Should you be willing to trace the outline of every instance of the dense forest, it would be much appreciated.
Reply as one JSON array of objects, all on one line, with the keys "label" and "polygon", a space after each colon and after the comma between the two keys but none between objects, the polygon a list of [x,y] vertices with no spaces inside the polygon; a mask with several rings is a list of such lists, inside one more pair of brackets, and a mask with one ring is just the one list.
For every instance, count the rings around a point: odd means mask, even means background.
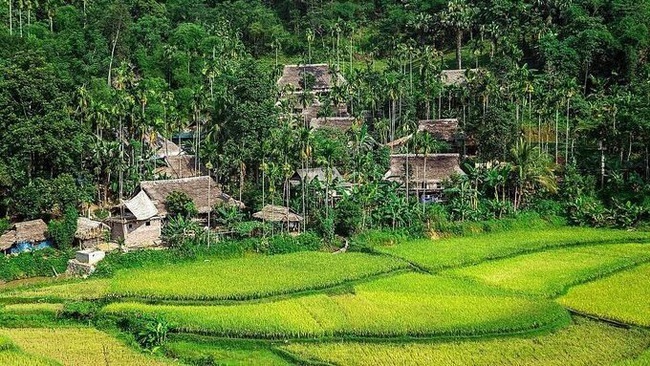
[{"label": "dense forest", "polygon": [[[187,129],[195,132],[184,145],[230,194],[242,200],[250,212],[270,202],[287,204],[310,218],[309,226],[331,236],[373,227],[412,228],[431,220],[481,220],[504,217],[525,210],[564,215],[574,224],[632,226],[646,219],[650,210],[650,64],[650,2],[626,0],[479,0],[274,1],[124,0],[113,1],[7,0],[0,5],[0,215],[19,219],[60,217],[69,205],[81,210],[102,210],[136,193],[139,181],[151,179],[158,164],[151,142],[159,135],[171,139]],[[416,132],[419,119],[458,118],[464,134],[462,174],[447,184],[444,205],[425,204],[401,191],[396,184],[382,181],[390,155],[385,143]],[[290,107],[278,101],[282,92],[276,84],[285,64],[325,63],[345,76],[346,84],[337,85],[323,103],[325,111],[346,102],[350,114],[363,123],[346,132],[308,129],[298,117],[287,118]],[[287,179],[300,167],[337,168],[355,187],[336,204],[316,187],[293,189]],[[408,153],[423,154],[449,151],[450,147],[425,135],[411,140],[401,149]],[[439,77],[445,69],[464,69],[467,83],[446,86]]]}]

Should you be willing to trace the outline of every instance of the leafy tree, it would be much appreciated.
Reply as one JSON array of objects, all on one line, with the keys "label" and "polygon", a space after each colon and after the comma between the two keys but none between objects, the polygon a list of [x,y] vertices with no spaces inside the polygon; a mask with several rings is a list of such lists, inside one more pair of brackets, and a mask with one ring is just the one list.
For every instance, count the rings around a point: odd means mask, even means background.
[{"label": "leafy tree", "polygon": [[169,213],[174,216],[178,216],[189,219],[197,215],[198,211],[195,204],[192,199],[187,193],[179,191],[173,191],[166,197],[165,204],[166,208]]}]

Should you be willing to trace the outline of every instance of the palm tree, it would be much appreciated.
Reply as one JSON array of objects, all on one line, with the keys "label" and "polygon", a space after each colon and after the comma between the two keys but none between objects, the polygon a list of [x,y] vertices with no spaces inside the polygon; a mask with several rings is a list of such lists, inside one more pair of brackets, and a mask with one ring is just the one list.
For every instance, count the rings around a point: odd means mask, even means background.
[{"label": "palm tree", "polygon": [[452,0],[447,3],[447,8],[441,15],[441,23],[445,26],[452,29],[455,33],[456,45],[456,54],[457,68],[462,69],[461,55],[463,32],[472,24],[475,13],[475,9],[464,0]]},{"label": "palm tree", "polygon": [[514,207],[517,211],[528,194],[534,193],[536,189],[541,188],[553,193],[557,192],[557,182],[555,178],[554,169],[547,155],[542,153],[539,148],[520,138],[516,146],[511,149],[512,171],[514,173],[515,185]]}]

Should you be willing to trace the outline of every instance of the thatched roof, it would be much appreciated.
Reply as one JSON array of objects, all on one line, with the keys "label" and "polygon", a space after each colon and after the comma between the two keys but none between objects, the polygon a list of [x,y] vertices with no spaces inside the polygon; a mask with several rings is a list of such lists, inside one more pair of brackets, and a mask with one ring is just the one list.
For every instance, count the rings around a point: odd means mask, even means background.
[{"label": "thatched roof", "polygon": [[321,117],[317,118],[312,118],[310,122],[310,127],[315,129],[326,128],[332,128],[342,130],[348,130],[357,122],[356,118],[352,117]]},{"label": "thatched roof", "polygon": [[259,219],[266,221],[273,222],[302,222],[304,218],[297,214],[287,207],[271,205],[265,205],[262,210],[253,214],[253,217]]},{"label": "thatched roof", "polygon": [[438,183],[449,178],[455,174],[464,174],[459,165],[459,154],[430,154],[426,155],[426,170],[425,167],[425,155],[405,154],[391,155],[390,164],[390,168],[384,176],[384,180],[405,182],[406,176],[406,161],[408,157],[409,173],[409,181],[416,183]]},{"label": "thatched roof", "polygon": [[10,248],[16,241],[16,231],[14,230],[10,230],[0,236],[0,250],[4,251],[5,250]]},{"label": "thatched roof", "polygon": [[[289,179],[292,181],[311,183],[316,178],[321,182],[327,182],[327,173],[325,168],[318,167],[318,168],[301,169],[297,169],[293,176]],[[331,168],[331,180],[334,181],[336,180],[343,181],[343,178],[336,167]]]},{"label": "thatched roof", "polygon": [[459,123],[458,119],[452,119],[419,120],[418,131],[421,132],[427,132],[431,134],[436,139],[449,142],[453,142],[459,134]]},{"label": "thatched roof", "polygon": [[386,143],[385,147],[386,146],[391,149],[398,148],[404,145],[413,138],[413,134],[410,134],[390,142]]},{"label": "thatched roof", "polygon": [[[464,84],[467,82],[466,71],[468,70],[460,69],[458,70],[443,70],[441,73],[441,80],[444,86],[456,86]],[[470,69],[469,72],[477,72],[479,69]]]},{"label": "thatched roof", "polygon": [[128,201],[124,202],[124,204],[129,211],[135,216],[137,220],[141,221],[146,220],[158,214],[158,210],[147,194],[143,191],[140,191],[138,194]]},{"label": "thatched roof", "polygon": [[165,176],[174,179],[194,177],[207,173],[201,165],[195,170],[196,158],[194,155],[177,155],[175,156],[169,156],[165,157],[165,166],[155,169],[155,174],[159,176]]},{"label": "thatched roof", "polygon": [[77,229],[75,233],[75,238],[83,240],[98,238],[103,237],[104,233],[109,227],[101,222],[95,221],[85,217],[79,217],[77,220]]},{"label": "thatched roof", "polygon": [[283,74],[277,82],[277,85],[281,88],[290,85],[294,92],[300,93],[303,92],[304,83],[303,76],[306,74],[310,74],[314,76],[314,83],[311,89],[314,92],[327,92],[337,83],[340,85],[346,82],[344,78],[340,73],[336,72],[336,78],[333,77],[333,73],[327,64],[305,64],[301,65],[284,65]]},{"label": "thatched roof", "polygon": [[154,147],[156,150],[156,154],[159,158],[163,158],[167,156],[175,156],[181,154],[182,150],[179,146],[170,140],[165,138],[158,134],[154,143]]},{"label": "thatched roof", "polygon": [[213,206],[218,204],[235,205],[243,208],[242,203],[234,199],[221,191],[220,187],[208,176],[202,176],[198,177],[152,181],[144,181],[140,183],[140,189],[144,192],[157,208],[158,214],[163,216],[167,214],[165,203],[167,196],[174,191],[178,191],[186,193],[193,201],[199,213],[204,214],[210,212]]},{"label": "thatched roof", "polygon": [[12,229],[0,236],[0,250],[6,250],[14,244],[24,242],[32,242],[30,243],[45,241],[48,228],[44,221],[40,219],[16,223],[12,227]]}]

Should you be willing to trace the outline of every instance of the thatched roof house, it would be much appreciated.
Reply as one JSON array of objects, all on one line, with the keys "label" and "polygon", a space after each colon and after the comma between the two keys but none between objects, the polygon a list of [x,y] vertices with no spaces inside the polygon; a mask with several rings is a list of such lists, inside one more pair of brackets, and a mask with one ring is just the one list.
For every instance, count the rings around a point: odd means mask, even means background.
[{"label": "thatched roof house", "polygon": [[300,65],[285,65],[283,71],[282,75],[277,82],[278,87],[282,88],[289,87],[296,93],[302,93],[305,85],[305,76],[309,75],[313,76],[313,85],[311,85],[311,92],[318,93],[329,92],[334,85],[340,85],[346,82],[341,73],[331,71],[329,65],[325,64],[304,64]]},{"label": "thatched roof house", "polygon": [[5,250],[17,243],[34,243],[46,240],[48,228],[44,221],[40,219],[16,223],[13,226],[9,231],[0,236],[0,250]]},{"label": "thatched roof house", "polygon": [[199,213],[204,214],[208,213],[214,205],[220,204],[233,205],[243,207],[242,203],[234,199],[222,191],[217,183],[213,181],[210,176],[202,176],[198,177],[152,181],[143,181],[139,184],[141,189],[156,207],[159,216],[166,216],[167,212],[165,204],[166,199],[171,192],[178,191],[186,193],[193,201]]},{"label": "thatched roof house", "polygon": [[176,155],[174,156],[168,156],[164,158],[166,165],[156,169],[154,173],[160,177],[164,177],[173,179],[188,178],[203,175],[207,173],[204,167],[200,165],[197,166],[196,156],[192,155]]},{"label": "thatched roof house", "polygon": [[124,202],[124,205],[128,210],[134,217],[137,221],[143,221],[155,216],[158,215],[158,208],[154,204],[149,197],[144,191],[140,191],[138,194],[129,200]]},{"label": "thatched roof house", "polygon": [[[459,127],[458,119],[437,119],[435,120],[420,120],[418,126],[418,132],[422,133],[422,132],[431,134],[434,139],[450,143],[456,142],[456,141],[461,135]],[[387,143],[386,145],[388,148],[395,149],[402,147],[413,138],[413,134],[410,134],[403,137]]]},{"label": "thatched roof house", "polygon": [[310,127],[314,129],[330,128],[345,131],[349,130],[356,122],[357,124],[357,119],[353,117],[320,117],[316,118],[312,118],[310,122]]},{"label": "thatched roof house", "polygon": [[453,118],[451,119],[419,120],[418,131],[421,132],[426,132],[432,135],[435,139],[448,142],[454,142],[460,135],[459,127],[459,123],[458,119]]},{"label": "thatched roof house", "polygon": [[[407,171],[408,175],[409,188],[415,189],[438,190],[442,188],[441,183],[445,180],[456,174],[464,174],[459,165],[460,159],[459,154],[430,154],[426,155],[404,154],[391,155],[390,164],[390,169],[384,174],[384,180],[395,181],[405,184],[407,180]],[[408,172],[407,169],[407,158],[408,160]]]},{"label": "thatched roof house", "polygon": [[262,220],[272,222],[295,223],[299,223],[303,221],[303,217],[295,213],[294,211],[287,207],[272,205],[265,205],[262,210],[253,214],[253,217]]},{"label": "thatched roof house", "polygon": [[169,156],[173,156],[180,155],[182,151],[181,147],[175,143],[163,137],[162,135],[158,134],[155,140],[152,145],[155,149],[155,153],[157,157],[162,158]]},{"label": "thatched roof house", "polygon": [[[468,70],[462,69],[457,70],[443,70],[441,73],[441,80],[444,86],[458,86],[467,83],[467,78],[466,73]],[[469,73],[470,72],[476,73],[479,69],[469,69]]]},{"label": "thatched roof house", "polygon": [[[297,169],[293,176],[289,180],[292,185],[297,185],[303,182],[310,183],[315,179],[317,179],[321,182],[327,182],[328,178],[327,172],[325,168],[317,167],[318,168],[301,169]],[[330,175],[331,181],[343,181],[343,178],[336,167],[333,167],[330,172],[331,176]]]},{"label": "thatched roof house", "polygon": [[85,217],[79,217],[77,220],[77,229],[74,237],[81,247],[88,248],[99,244],[103,242],[106,234],[110,228],[109,226],[101,222],[95,221]]}]

